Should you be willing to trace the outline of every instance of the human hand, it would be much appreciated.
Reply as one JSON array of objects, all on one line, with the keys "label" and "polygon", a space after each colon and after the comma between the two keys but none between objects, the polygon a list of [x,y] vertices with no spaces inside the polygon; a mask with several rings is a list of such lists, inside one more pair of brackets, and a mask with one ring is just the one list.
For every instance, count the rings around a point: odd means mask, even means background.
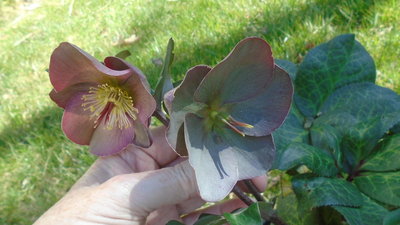
[{"label": "human hand", "polygon": [[[117,225],[130,224],[139,225],[146,224],[153,225],[164,224],[173,219],[189,224],[193,224],[201,213],[220,214],[224,212],[229,212],[238,208],[247,206],[237,199],[227,201],[199,211],[193,212],[205,203],[199,195],[194,172],[185,158],[179,157],[169,146],[165,139],[163,128],[157,128],[152,130],[154,142],[150,148],[144,149],[131,145],[123,152],[114,156],[99,158],[62,199],[53,206],[36,221],[34,225],[62,224],[113,224]],[[265,176],[253,179],[258,189],[262,190],[266,187]],[[187,215],[181,218],[183,214]]]}]

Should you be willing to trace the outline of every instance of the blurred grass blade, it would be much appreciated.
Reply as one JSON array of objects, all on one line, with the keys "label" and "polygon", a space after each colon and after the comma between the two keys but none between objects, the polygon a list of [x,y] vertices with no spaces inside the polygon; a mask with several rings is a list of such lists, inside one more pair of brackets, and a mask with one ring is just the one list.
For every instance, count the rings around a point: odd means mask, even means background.
[{"label": "blurred grass blade", "polygon": [[117,57],[123,59],[125,59],[131,55],[130,51],[128,50],[124,50],[122,51],[121,51],[115,55]]}]

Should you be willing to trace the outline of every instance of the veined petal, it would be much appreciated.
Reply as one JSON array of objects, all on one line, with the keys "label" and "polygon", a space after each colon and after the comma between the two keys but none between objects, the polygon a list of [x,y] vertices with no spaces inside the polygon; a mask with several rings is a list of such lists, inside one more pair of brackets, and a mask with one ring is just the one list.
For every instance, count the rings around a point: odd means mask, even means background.
[{"label": "veined petal", "polygon": [[104,65],[84,51],[72,44],[65,42],[59,45],[53,52],[51,56],[49,70],[50,80],[53,86],[56,91],[62,91],[63,89],[78,83],[100,83],[109,76],[124,76],[128,77],[130,70],[113,70]]},{"label": "veined petal", "polygon": [[[210,67],[203,65],[199,65],[192,68],[187,72],[185,77],[181,84],[176,89],[174,95],[174,99],[172,102],[171,117],[169,126],[167,132],[167,139],[172,148],[179,154],[182,156],[186,156],[187,152],[184,144],[180,142],[185,139],[183,137],[178,135],[183,135],[183,124],[186,113],[190,112],[191,107],[189,107],[193,102],[193,96],[196,89],[200,83],[206,75],[211,69]],[[181,140],[178,145],[179,140]]]},{"label": "veined petal", "polygon": [[232,130],[228,128],[225,128],[220,131],[222,138],[225,143],[229,144],[232,148],[236,155],[235,156],[238,163],[238,180],[249,179],[258,176],[264,175],[272,166],[273,161],[275,156],[275,148],[272,136],[270,135],[258,137],[245,136],[245,138]]},{"label": "veined petal", "polygon": [[89,88],[98,85],[95,83],[82,83],[80,84],[76,84],[58,92],[54,89],[49,93],[50,98],[61,108],[65,108],[69,100],[75,95],[80,92],[88,92]]},{"label": "veined petal", "polygon": [[107,57],[104,61],[105,65],[113,69],[124,70],[128,70],[130,75],[129,77],[116,77],[115,79],[119,80],[119,86],[123,87],[129,94],[133,99],[134,103],[134,107],[138,109],[139,113],[138,116],[143,124],[147,124],[149,119],[153,113],[156,107],[156,103],[149,91],[149,86],[147,81],[145,77],[141,71],[137,68],[131,65],[125,61],[119,58],[113,57]]},{"label": "veined petal", "polygon": [[90,111],[85,111],[82,106],[83,101],[82,100],[82,96],[86,93],[80,92],[72,96],[65,105],[65,109],[62,120],[62,129],[65,134],[69,139],[78,144],[83,145],[88,145],[94,131],[94,120],[90,118]]},{"label": "veined petal", "polygon": [[228,195],[238,180],[238,163],[236,159],[236,155],[232,148],[227,145],[218,134],[212,132],[206,133],[203,127],[203,119],[191,113],[188,113],[185,118],[185,139],[189,154],[189,161],[191,165],[195,170],[196,178],[201,197],[207,201],[219,201]]},{"label": "veined petal", "polygon": [[272,76],[274,67],[274,63],[270,46],[263,40],[259,38],[251,37],[253,38],[247,38],[238,43],[229,55],[221,62],[212,69],[203,80],[195,93],[194,100],[208,104],[216,103],[221,104],[236,102],[240,102],[256,95],[262,91],[268,83]]},{"label": "veined petal", "polygon": [[[99,123],[94,132],[91,139],[90,144],[90,151],[94,154],[100,156],[107,156],[115,154],[123,150],[128,144],[132,143],[134,136],[134,127],[133,125],[123,129],[121,129],[116,126],[111,129],[107,128],[104,122],[105,117],[103,120]],[[132,124],[134,122],[131,120]]]},{"label": "veined petal", "polygon": [[276,66],[272,78],[265,89],[259,95],[245,101],[237,103],[233,103],[227,108],[230,108],[229,113],[235,120],[252,125],[252,128],[240,127],[241,126],[236,127],[247,135],[254,136],[264,136],[270,134],[282,124],[289,111],[293,94],[293,86],[289,75],[282,69]]}]

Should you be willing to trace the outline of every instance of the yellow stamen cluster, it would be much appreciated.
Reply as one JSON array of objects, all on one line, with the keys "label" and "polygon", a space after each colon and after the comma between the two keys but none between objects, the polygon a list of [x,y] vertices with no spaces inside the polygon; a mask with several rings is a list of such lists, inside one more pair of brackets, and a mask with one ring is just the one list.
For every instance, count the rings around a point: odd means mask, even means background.
[{"label": "yellow stamen cluster", "polygon": [[120,129],[125,129],[131,126],[130,118],[134,120],[137,118],[138,109],[133,106],[133,100],[131,96],[126,92],[117,87],[111,86],[107,84],[102,84],[95,87],[90,87],[88,94],[82,96],[83,104],[81,105],[85,111],[89,109],[92,114],[90,115],[91,119],[95,118],[95,127],[97,127],[100,122],[104,120],[106,130],[107,129],[111,129],[117,127]]}]

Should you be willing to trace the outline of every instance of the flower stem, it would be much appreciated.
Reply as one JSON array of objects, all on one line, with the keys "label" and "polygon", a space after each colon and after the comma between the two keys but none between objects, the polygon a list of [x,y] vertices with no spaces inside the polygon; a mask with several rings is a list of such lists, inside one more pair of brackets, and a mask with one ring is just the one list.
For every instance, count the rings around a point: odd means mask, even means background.
[{"label": "flower stem", "polygon": [[237,185],[235,185],[232,191],[237,197],[247,205],[249,206],[254,203],[249,197],[245,194],[244,193]]},{"label": "flower stem", "polygon": [[246,185],[249,190],[253,195],[256,199],[258,201],[266,202],[264,198],[259,191],[255,185],[252,181],[253,180],[247,179],[249,180],[244,180],[245,185]]},{"label": "flower stem", "polygon": [[155,112],[154,110],[153,116],[154,116],[162,123],[163,123],[164,126],[168,127],[169,125],[169,120],[162,111],[158,110],[156,110]]}]

